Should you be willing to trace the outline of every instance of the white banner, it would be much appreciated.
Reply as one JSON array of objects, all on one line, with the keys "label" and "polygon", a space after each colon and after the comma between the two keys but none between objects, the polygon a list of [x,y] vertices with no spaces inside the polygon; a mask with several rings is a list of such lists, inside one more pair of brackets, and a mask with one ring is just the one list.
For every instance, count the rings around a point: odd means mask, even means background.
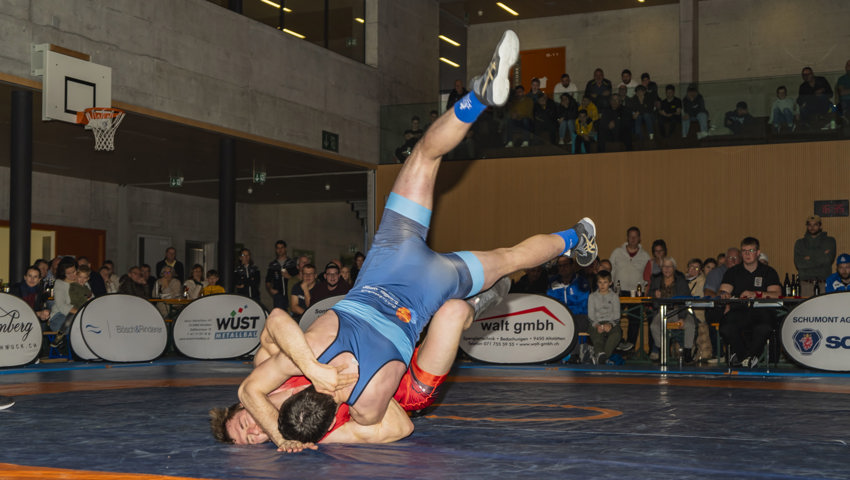
[{"label": "white banner", "polygon": [[30,363],[38,357],[41,349],[43,336],[39,321],[31,307],[20,298],[10,294],[0,293],[0,367],[9,367],[22,365]]},{"label": "white banner", "polygon": [[302,331],[306,331],[313,322],[320,316],[329,310],[338,302],[343,299],[346,295],[340,295],[338,296],[330,297],[321,301],[316,304],[309,307],[302,316],[299,322],[299,326],[301,327]]},{"label": "white banner", "polygon": [[75,355],[76,355],[84,361],[102,360],[90,350],[83,339],[82,329],[84,314],[88,305],[87,303],[76,314],[70,329],[70,337],[71,347]]},{"label": "white banner", "polygon": [[198,359],[218,359],[235,358],[249,354],[259,346],[260,334],[264,327],[267,315],[265,311],[258,303],[247,297],[226,294],[203,297],[194,301],[184,308],[174,323],[173,335],[176,348],[184,355]]},{"label": "white banner", "polygon": [[105,360],[115,362],[141,362],[150,361],[163,354],[167,341],[167,329],[164,321],[156,308],[147,300],[134,296],[122,294],[112,294],[92,299],[85,307],[85,314],[80,324],[83,341],[93,354]]},{"label": "white banner", "polygon": [[781,340],[786,353],[795,361],[807,367],[832,371],[850,371],[850,292],[837,292],[812,298],[795,307],[785,318],[781,330]]},{"label": "white banner", "polygon": [[479,361],[506,364],[538,363],[552,360],[562,357],[573,345],[576,339],[575,325],[570,312],[563,304],[547,296],[530,294],[510,294],[498,305],[485,311],[462,336],[460,346],[468,355]]}]

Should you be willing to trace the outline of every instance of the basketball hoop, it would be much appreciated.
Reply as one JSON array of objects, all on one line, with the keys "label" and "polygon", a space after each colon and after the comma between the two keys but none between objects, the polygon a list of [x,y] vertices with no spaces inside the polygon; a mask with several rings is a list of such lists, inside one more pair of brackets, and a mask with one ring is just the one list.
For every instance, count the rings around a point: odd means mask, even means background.
[{"label": "basketball hoop", "polygon": [[84,124],[87,130],[92,130],[95,138],[95,151],[110,151],[114,150],[114,138],[116,130],[125,116],[125,112],[119,109],[104,107],[96,107],[94,108],[87,108],[82,112],[78,112],[77,117],[78,123]]}]

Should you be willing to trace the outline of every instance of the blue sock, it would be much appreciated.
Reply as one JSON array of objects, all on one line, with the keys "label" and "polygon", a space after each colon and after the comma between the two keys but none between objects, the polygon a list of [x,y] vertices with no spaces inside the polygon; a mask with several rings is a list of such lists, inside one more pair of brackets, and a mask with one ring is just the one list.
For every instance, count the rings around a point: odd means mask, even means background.
[{"label": "blue sock", "polygon": [[567,230],[555,233],[563,238],[565,243],[565,248],[561,255],[566,254],[568,250],[572,249],[574,247],[578,244],[578,237],[574,229]]},{"label": "blue sock", "polygon": [[458,119],[466,123],[472,123],[476,121],[478,117],[487,107],[479,101],[474,93],[470,92],[454,104],[454,113]]}]

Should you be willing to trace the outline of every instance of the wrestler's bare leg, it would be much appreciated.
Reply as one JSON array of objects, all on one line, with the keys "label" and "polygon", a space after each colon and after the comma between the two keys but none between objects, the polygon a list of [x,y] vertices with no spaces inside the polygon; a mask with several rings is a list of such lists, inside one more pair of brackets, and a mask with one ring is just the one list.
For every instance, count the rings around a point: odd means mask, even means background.
[{"label": "wrestler's bare leg", "polygon": [[454,299],[444,303],[431,319],[428,332],[421,344],[417,356],[417,365],[424,371],[435,376],[442,376],[449,372],[455,360],[462,332],[471,326],[473,319],[473,309],[467,301]]}]

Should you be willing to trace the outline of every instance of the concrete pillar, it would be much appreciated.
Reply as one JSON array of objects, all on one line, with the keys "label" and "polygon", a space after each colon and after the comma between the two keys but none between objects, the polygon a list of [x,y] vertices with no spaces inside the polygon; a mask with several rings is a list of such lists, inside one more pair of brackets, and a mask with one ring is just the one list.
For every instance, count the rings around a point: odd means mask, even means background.
[{"label": "concrete pillar", "polygon": [[[681,84],[699,83],[699,59],[698,0],[680,0],[679,3],[679,50],[680,62],[679,60],[680,75],[679,80]],[[684,96],[684,85],[680,90],[680,95]]]},{"label": "concrete pillar", "polygon": [[219,216],[218,267],[222,286],[229,292],[233,290],[234,284],[233,272],[235,263],[234,261],[236,208],[236,186],[235,143],[233,138],[223,136],[220,140],[219,175]]},{"label": "concrete pillar", "polygon": [[9,282],[16,282],[22,279],[30,262],[30,248],[32,205],[32,150],[33,146],[32,131],[32,112],[33,96],[31,91],[15,90],[11,93],[10,182],[10,215]]}]

